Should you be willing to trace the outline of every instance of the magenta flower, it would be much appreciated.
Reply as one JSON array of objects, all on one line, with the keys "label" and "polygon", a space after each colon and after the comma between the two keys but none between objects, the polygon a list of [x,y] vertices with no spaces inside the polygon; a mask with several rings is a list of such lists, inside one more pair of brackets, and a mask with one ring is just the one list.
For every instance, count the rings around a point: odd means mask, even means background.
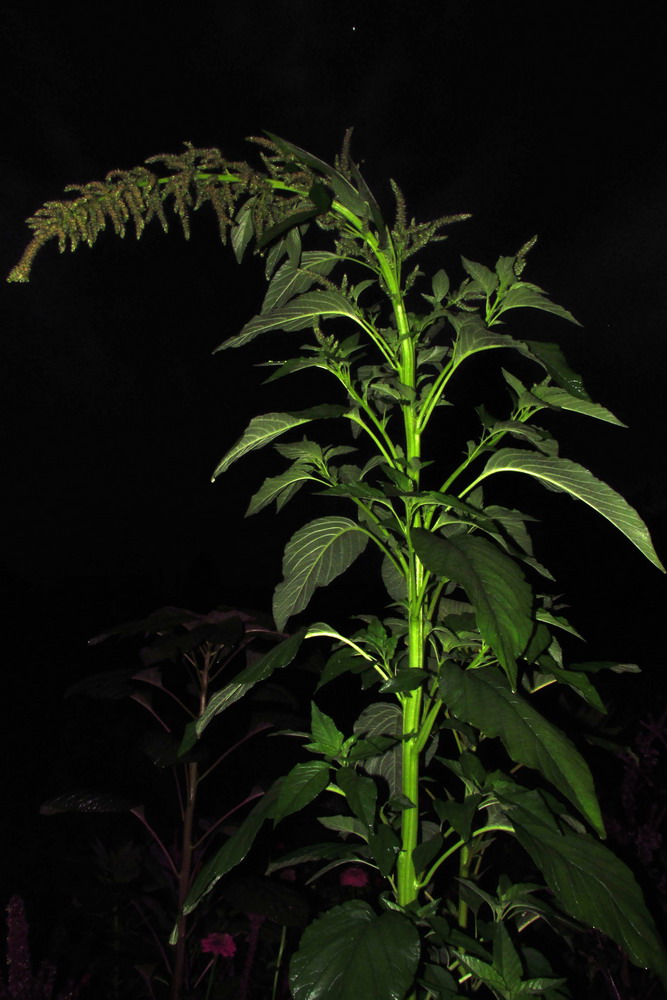
[{"label": "magenta flower", "polygon": [[236,945],[232,936],[228,933],[217,933],[213,932],[200,941],[202,952],[224,957],[229,958],[233,957],[236,952]]},{"label": "magenta flower", "polygon": [[339,879],[340,886],[346,886],[360,888],[366,886],[369,880],[368,876],[365,870],[358,866],[347,866],[341,873]]}]

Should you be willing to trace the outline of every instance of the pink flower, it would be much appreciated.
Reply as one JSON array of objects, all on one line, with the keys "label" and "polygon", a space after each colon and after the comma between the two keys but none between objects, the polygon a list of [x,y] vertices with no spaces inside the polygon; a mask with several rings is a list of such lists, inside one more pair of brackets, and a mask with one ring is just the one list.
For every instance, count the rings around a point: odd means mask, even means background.
[{"label": "pink flower", "polygon": [[279,873],[279,878],[286,881],[296,881],[296,870],[293,868],[285,868]]},{"label": "pink flower", "polygon": [[236,952],[236,945],[232,936],[228,933],[215,933],[215,932],[202,939],[200,943],[202,952],[224,957],[229,958],[233,957]]},{"label": "pink flower", "polygon": [[339,882],[341,886],[345,886],[361,888],[367,885],[369,880],[366,871],[362,868],[358,866],[349,866],[342,871],[339,878]]}]

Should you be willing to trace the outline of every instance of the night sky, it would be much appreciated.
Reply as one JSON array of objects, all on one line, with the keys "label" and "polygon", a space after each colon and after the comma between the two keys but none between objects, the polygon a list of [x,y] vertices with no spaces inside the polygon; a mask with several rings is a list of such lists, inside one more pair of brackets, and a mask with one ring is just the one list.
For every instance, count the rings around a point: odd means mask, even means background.
[{"label": "night sky", "polygon": [[[666,479],[662,437],[665,391],[665,260],[667,148],[658,100],[664,56],[644,17],[648,4],[632,4],[632,21],[572,22],[561,4],[510,5],[459,0],[395,3],[278,0],[271,4],[200,4],[171,15],[154,6],[125,16],[114,6],[91,22],[67,18],[53,5],[37,17],[24,3],[4,5],[5,51],[12,97],[5,105],[2,217],[3,274],[14,265],[28,239],[23,220],[70,183],[84,183],[162,152],[179,152],[185,140],[240,158],[255,156],[244,137],[269,129],[331,162],[347,127],[354,126],[353,153],[384,206],[393,207],[387,178],[397,178],[417,219],[468,210],[474,219],[451,229],[441,265],[456,274],[460,254],[489,265],[539,233],[526,275],[578,316],[582,330],[534,313],[535,337],[557,338],[591,393],[630,426],[624,431],[582,418],[562,421],[563,455],[580,461],[626,496],[646,519],[663,562],[667,556]],[[265,282],[257,259],[239,268],[230,249],[220,246],[212,213],[201,212],[186,244],[175,221],[166,237],[155,222],[138,242],[105,234],[94,249],[59,256],[54,243],[39,255],[30,285],[2,285],[2,361],[4,528],[0,557],[7,659],[2,681],[6,712],[28,721],[19,748],[28,770],[13,769],[12,793],[37,801],[49,782],[37,763],[53,736],[59,696],[69,682],[100,664],[85,641],[105,627],[171,603],[205,610],[221,602],[269,610],[283,543],[304,520],[304,507],[242,521],[248,498],[263,479],[263,462],[247,459],[214,486],[210,472],[253,415],[273,409],[313,404],[307,379],[260,389],[262,349],[210,355],[258,310]],[[646,701],[663,689],[664,649],[658,644],[667,591],[664,578],[600,518],[564,497],[549,505],[554,538],[545,535],[544,560],[562,576],[568,599],[591,603],[592,658],[637,658]],[[559,532],[572,530],[572,542],[562,547]]]}]

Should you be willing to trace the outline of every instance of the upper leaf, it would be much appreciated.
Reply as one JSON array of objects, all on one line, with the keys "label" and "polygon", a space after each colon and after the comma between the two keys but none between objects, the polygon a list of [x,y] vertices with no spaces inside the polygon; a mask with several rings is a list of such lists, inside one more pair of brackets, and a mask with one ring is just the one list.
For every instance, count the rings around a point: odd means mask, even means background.
[{"label": "upper leaf", "polygon": [[345,517],[330,516],[314,520],[298,530],[286,546],[283,561],[283,582],[276,587],[273,602],[273,612],[278,629],[282,630],[288,618],[306,607],[316,587],[324,586],[345,571],[365,548],[368,541],[368,535],[360,529],[356,523]]},{"label": "upper leaf", "polygon": [[478,481],[495,472],[505,471],[524,472],[550,486],[564,491],[586,503],[615,525],[642,553],[647,559],[664,572],[665,568],[656,553],[651,540],[648,529],[636,510],[630,506],[624,498],[582,466],[569,460],[555,457],[549,457],[526,451],[507,448],[496,452],[489,460]]},{"label": "upper leaf", "polygon": [[327,289],[322,291],[306,292],[284,305],[267,312],[263,312],[256,316],[245,325],[240,333],[223,342],[215,351],[243,346],[259,335],[272,330],[280,329],[290,332],[313,326],[321,320],[333,317],[347,317],[362,325],[360,312],[343,294],[333,289]]},{"label": "upper leaf", "polygon": [[346,412],[345,406],[322,404],[297,413],[283,412],[270,413],[253,418],[243,434],[218,464],[212,476],[212,482],[232,465],[239,458],[251,451],[263,447],[287,431],[316,419],[338,417]]},{"label": "upper leaf", "polygon": [[502,298],[496,316],[510,309],[523,307],[536,309],[552,313],[565,319],[579,326],[582,326],[568,310],[548,299],[545,292],[537,286],[526,282],[517,282],[509,288]]}]

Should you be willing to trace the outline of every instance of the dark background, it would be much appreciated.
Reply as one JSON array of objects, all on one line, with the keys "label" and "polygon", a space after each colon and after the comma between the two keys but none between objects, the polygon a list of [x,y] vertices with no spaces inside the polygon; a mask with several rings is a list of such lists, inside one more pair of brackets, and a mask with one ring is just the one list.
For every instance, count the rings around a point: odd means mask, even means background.
[{"label": "dark background", "polygon": [[[5,89],[1,265],[8,273],[28,240],[23,221],[46,200],[61,198],[65,184],[100,179],[113,167],[128,168],[159,152],[179,152],[185,140],[241,158],[255,156],[243,138],[266,128],[331,161],[348,126],[355,126],[353,153],[383,204],[392,209],[388,177],[397,178],[417,219],[468,210],[474,219],[453,228],[437,265],[459,275],[459,254],[490,264],[539,233],[526,275],[577,315],[583,330],[533,313],[534,338],[558,338],[592,395],[630,425],[624,431],[582,418],[562,420],[563,455],[580,461],[626,496],[648,523],[663,561],[667,552],[664,455],[666,152],[660,97],[663,56],[644,3],[632,5],[632,20],[614,20],[605,6],[596,21],[569,17],[567,4],[503,5],[462,0],[398,3],[248,2],[240,5],[199,4],[170,15],[153,6],[125,12],[109,6],[79,20],[52,6],[37,16],[21,3],[4,8]],[[186,244],[176,222],[166,237],[155,223],[138,242],[105,234],[95,247],[59,257],[52,243],[38,257],[31,284],[2,286],[3,540],[0,566],[5,614],[3,692],[8,842],[25,837],[40,800],[53,791],[48,759],[58,751],[60,696],[71,681],[114,660],[112,654],[86,647],[87,638],[123,619],[142,616],[164,603],[204,610],[220,602],[269,610],[283,543],[303,519],[304,507],[242,521],[248,498],[262,480],[262,461],[248,458],[213,487],[210,472],[253,415],[281,406],[313,403],[307,379],[260,390],[260,352],[210,353],[257,311],[265,283],[259,261],[240,267],[217,239],[214,218],[203,212]],[[586,508],[550,494],[542,502],[551,519],[539,543],[590,643],[582,658],[639,661],[644,674],[632,680],[632,711],[639,714],[663,700],[665,581],[621,536]],[[20,889],[27,876],[10,861],[9,891]],[[324,616],[351,582],[314,606]]]}]

